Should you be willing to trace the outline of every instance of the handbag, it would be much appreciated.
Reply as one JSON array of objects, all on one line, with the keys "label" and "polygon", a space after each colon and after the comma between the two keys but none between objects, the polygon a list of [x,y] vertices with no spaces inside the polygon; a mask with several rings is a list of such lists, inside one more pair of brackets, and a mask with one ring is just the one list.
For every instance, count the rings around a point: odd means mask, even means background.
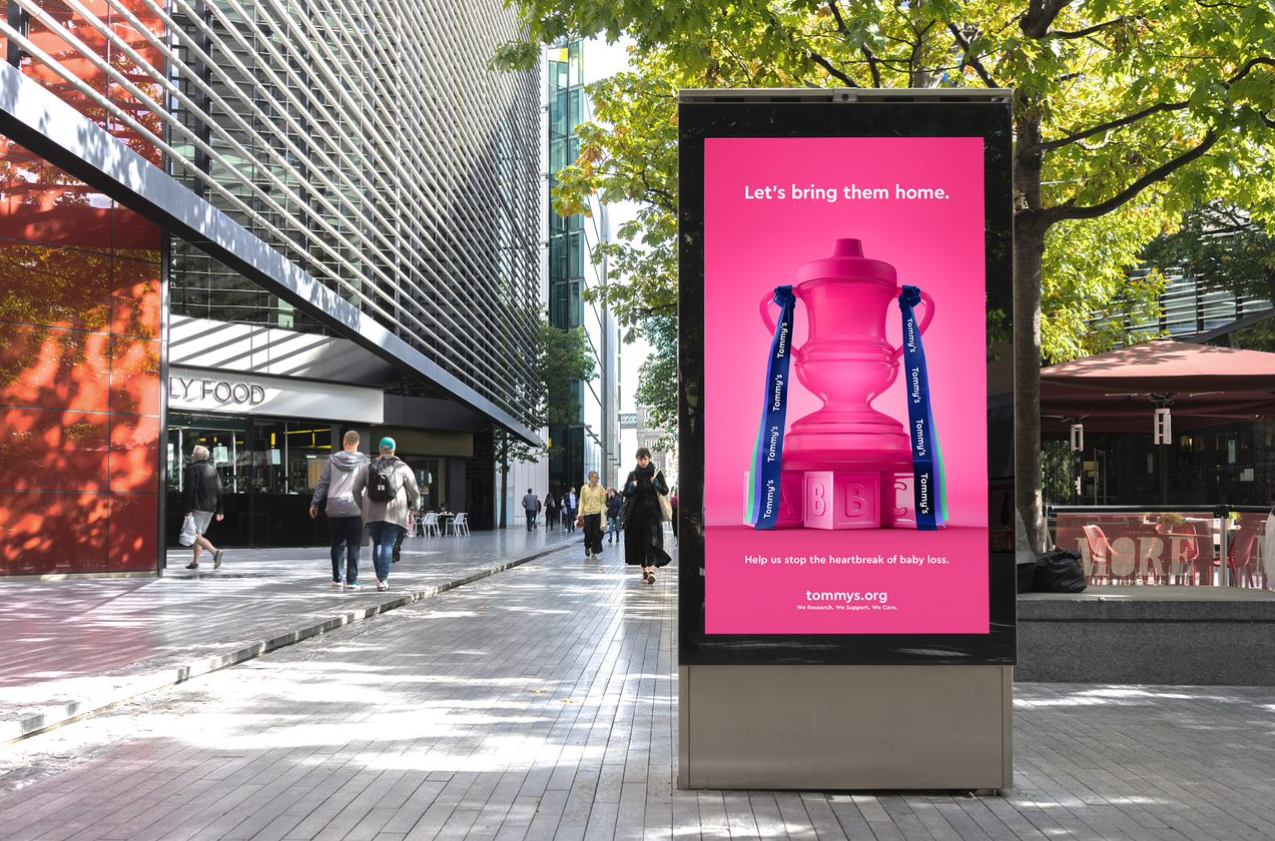
[{"label": "handbag", "polygon": [[[672,521],[673,517],[671,502],[667,494],[660,494],[657,489],[656,496],[660,506],[663,521]],[[659,478],[662,472],[657,471],[654,478]]]},{"label": "handbag", "polygon": [[184,519],[179,537],[179,543],[186,548],[194,545],[198,537],[198,529],[193,515],[187,514]]}]

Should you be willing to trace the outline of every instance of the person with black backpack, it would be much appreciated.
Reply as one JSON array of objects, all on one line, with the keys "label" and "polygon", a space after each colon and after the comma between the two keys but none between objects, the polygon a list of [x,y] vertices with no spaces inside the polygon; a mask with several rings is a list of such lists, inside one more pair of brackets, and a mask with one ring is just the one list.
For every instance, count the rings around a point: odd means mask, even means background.
[{"label": "person with black backpack", "polygon": [[401,535],[406,532],[409,511],[419,505],[420,493],[413,471],[395,455],[396,443],[392,437],[384,437],[379,444],[380,456],[369,463],[364,474],[363,503],[363,517],[373,544],[373,561],[376,573],[378,591],[389,590],[388,578],[393,559],[393,550]]}]

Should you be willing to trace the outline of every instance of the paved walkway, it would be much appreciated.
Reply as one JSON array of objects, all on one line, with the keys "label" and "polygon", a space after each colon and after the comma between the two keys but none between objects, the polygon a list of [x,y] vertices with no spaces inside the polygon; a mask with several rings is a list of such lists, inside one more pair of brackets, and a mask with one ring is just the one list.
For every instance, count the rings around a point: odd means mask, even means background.
[{"label": "paved walkway", "polygon": [[143,692],[252,657],[263,652],[426,596],[456,583],[583,538],[579,534],[511,529],[457,536],[406,539],[400,563],[393,566],[390,592],[377,593],[369,546],[361,554],[360,579],[367,586],[357,594],[332,590],[328,549],[229,550],[222,570],[186,571],[190,550],[172,551],[166,576],[159,579],[109,579],[58,581],[0,581],[0,639],[4,640],[4,656],[0,658],[0,743],[95,710]]},{"label": "paved walkway", "polygon": [[100,716],[0,749],[0,832],[9,841],[280,839],[432,839],[789,838],[812,839],[1117,839],[1121,841],[1222,841],[1275,838],[1275,690],[1019,685],[1016,706],[1016,789],[1006,798],[794,792],[685,792],[676,790],[675,577],[670,569],[653,588],[640,585],[613,548],[599,561],[586,561],[572,549],[158,693]]}]

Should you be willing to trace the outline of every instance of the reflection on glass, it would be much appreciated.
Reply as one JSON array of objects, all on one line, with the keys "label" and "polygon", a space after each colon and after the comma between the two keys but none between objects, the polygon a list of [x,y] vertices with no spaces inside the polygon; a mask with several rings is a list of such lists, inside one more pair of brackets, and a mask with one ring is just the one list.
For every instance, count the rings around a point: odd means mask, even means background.
[{"label": "reflection on glass", "polygon": [[1269,589],[1272,581],[1266,564],[1275,552],[1275,530],[1268,541],[1268,522],[1275,519],[1266,512],[1235,512],[1226,517],[1215,517],[1208,511],[1126,513],[1122,512],[1058,513],[1054,545],[1080,555],[1084,572],[1091,586],[1233,586],[1243,588]]}]

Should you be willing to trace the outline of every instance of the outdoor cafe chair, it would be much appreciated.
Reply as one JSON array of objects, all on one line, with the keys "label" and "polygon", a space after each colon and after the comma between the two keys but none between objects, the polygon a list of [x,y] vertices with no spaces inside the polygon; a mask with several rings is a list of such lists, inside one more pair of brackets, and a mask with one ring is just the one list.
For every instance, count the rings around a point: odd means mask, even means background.
[{"label": "outdoor cafe chair", "polygon": [[1232,572],[1232,583],[1237,586],[1248,588],[1256,586],[1255,581],[1256,565],[1253,559],[1257,529],[1253,527],[1242,527],[1229,545],[1228,554],[1228,564]]},{"label": "outdoor cafe chair", "polygon": [[430,512],[425,515],[423,523],[424,534],[428,536],[432,535],[441,536],[441,530],[439,526],[438,514],[434,512]]},{"label": "outdoor cafe chair", "polygon": [[459,536],[462,532],[466,535],[470,534],[467,518],[467,513],[461,512],[456,514],[448,524],[453,534]]},{"label": "outdoor cafe chair", "polygon": [[1100,583],[1102,576],[1099,571],[1100,566],[1106,567],[1106,575],[1110,577],[1110,564],[1114,551],[1101,528],[1096,525],[1086,525],[1082,527],[1089,550],[1091,563],[1090,576],[1090,582],[1095,584]]},{"label": "outdoor cafe chair", "polygon": [[[1155,533],[1163,540],[1164,566],[1166,581],[1156,583],[1175,583],[1181,585],[1195,585],[1199,552],[1196,527],[1192,524],[1167,525],[1162,521],[1155,524]],[[1181,553],[1175,552],[1175,548]]]}]

